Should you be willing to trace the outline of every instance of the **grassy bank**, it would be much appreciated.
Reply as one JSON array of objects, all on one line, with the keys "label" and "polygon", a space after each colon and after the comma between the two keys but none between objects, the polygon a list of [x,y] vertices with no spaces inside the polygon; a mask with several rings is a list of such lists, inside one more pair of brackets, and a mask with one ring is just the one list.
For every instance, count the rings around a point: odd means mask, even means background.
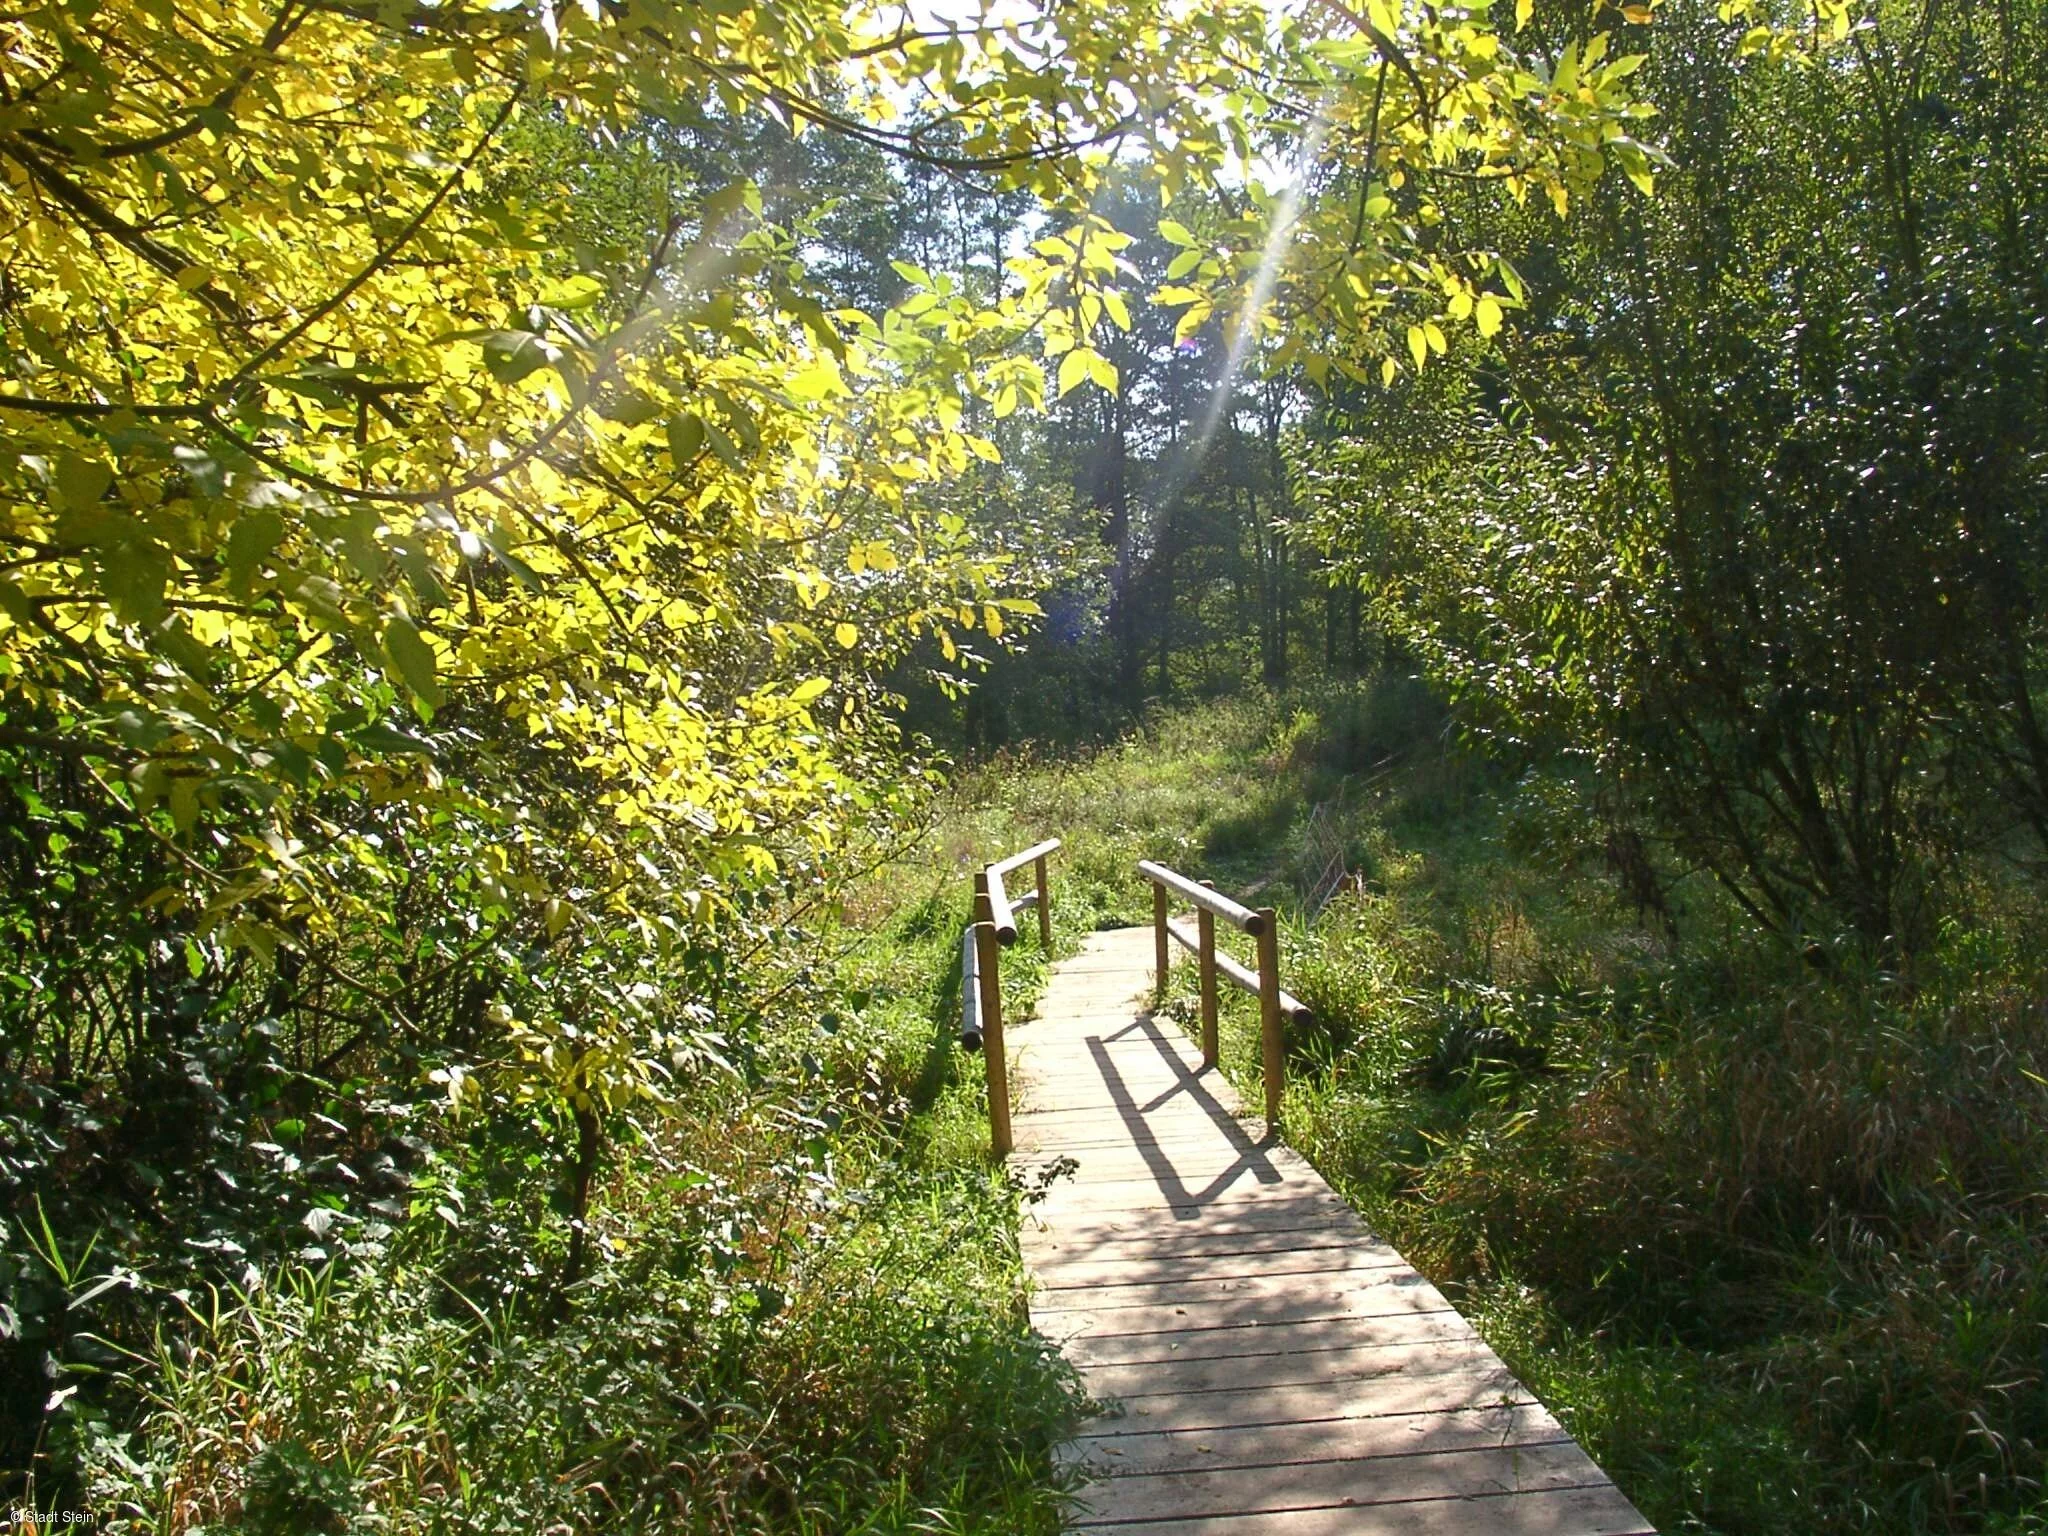
[{"label": "grassy bank", "polygon": [[[2016,1532],[2048,1529],[2039,1483],[2048,1428],[2048,1022],[2038,903],[2024,884],[1987,864],[1910,978],[1822,963],[1748,931],[1717,893],[1610,826],[1567,776],[1490,767],[1446,744],[1442,718],[1413,684],[1398,681],[1276,704],[1231,703],[1162,719],[1135,739],[1078,762],[1000,765],[971,785],[958,836],[995,845],[1049,828],[1067,838],[1061,890],[1094,921],[1144,921],[1150,913],[1130,862],[1151,856],[1295,912],[1285,945],[1290,983],[1318,1013],[1318,1028],[1290,1043],[1289,1135],[1375,1224],[1449,1293],[1663,1530],[1731,1533]],[[1310,923],[1300,897],[1315,871],[1301,834],[1314,805],[1340,828],[1356,880]],[[1255,1019],[1248,999],[1232,999],[1225,1021],[1225,1068],[1248,1090],[1256,1083]],[[1188,967],[1171,1005],[1192,1018]]]},{"label": "grassy bank", "polygon": [[[546,1198],[545,1129],[452,1118],[382,1225],[308,1224],[304,1261],[255,1275],[246,1288],[149,1297],[165,1318],[155,1342],[73,1356],[71,1404],[37,1471],[76,1479],[71,1499],[111,1532],[297,1536],[317,1532],[1051,1533],[1059,1528],[1060,1484],[1050,1459],[1080,1403],[1070,1372],[1026,1327],[1015,1234],[1021,1192],[988,1162],[979,1075],[954,1044],[964,883],[922,854],[856,886],[843,912],[779,934],[706,1015],[708,1055],[678,1076],[665,1110],[640,1109],[617,1124],[590,1216],[592,1262],[565,1295],[550,1295],[567,1225]],[[148,1296],[147,1275],[107,1277],[88,1254],[55,1250],[46,1284],[70,1286],[88,1319],[120,1295]],[[1008,969],[1013,1008],[1027,1008],[1045,967],[1022,953]]]}]

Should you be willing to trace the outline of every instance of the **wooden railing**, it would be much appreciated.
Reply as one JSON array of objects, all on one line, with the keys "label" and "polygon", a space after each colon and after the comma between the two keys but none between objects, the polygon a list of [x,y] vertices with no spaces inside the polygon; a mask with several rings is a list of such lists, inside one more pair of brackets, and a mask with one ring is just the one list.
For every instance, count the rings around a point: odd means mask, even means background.
[{"label": "wooden railing", "polygon": [[[992,1146],[997,1156],[1006,1156],[1013,1149],[1000,985],[1000,950],[1018,940],[1017,913],[1028,908],[1036,908],[1041,945],[1049,951],[1052,941],[1048,857],[1062,845],[1052,838],[988,866],[975,877],[975,915],[963,936],[961,1041],[964,1049],[983,1054],[987,1079]],[[1034,867],[1036,889],[1012,901],[1005,878],[1027,863]]]},{"label": "wooden railing", "polygon": [[[1253,910],[1217,892],[1209,881],[1198,882],[1155,862],[1139,861],[1138,872],[1154,886],[1155,986],[1162,995],[1169,979],[1170,943],[1175,941],[1196,954],[1200,969],[1201,1048],[1205,1067],[1215,1067],[1218,1058],[1217,979],[1219,975],[1261,1000],[1261,1049],[1266,1117],[1269,1127],[1279,1125],[1285,1068],[1285,1024],[1311,1022],[1312,1010],[1279,986],[1278,915],[1272,907]],[[1216,948],[1215,920],[1220,917],[1256,940],[1256,972]],[[1195,907],[1196,927],[1193,931],[1170,916],[1171,898],[1177,895]]]}]

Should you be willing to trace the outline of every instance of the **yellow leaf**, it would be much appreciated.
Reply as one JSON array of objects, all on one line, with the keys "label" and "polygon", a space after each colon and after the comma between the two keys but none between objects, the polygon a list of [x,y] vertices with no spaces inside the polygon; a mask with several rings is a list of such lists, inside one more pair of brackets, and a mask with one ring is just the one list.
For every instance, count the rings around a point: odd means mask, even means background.
[{"label": "yellow leaf", "polygon": [[842,621],[835,626],[834,637],[841,648],[851,650],[857,646],[860,636],[858,628],[850,622]]},{"label": "yellow leaf", "polygon": [[1518,31],[1527,25],[1533,14],[1533,0],[1516,0],[1516,25]]},{"label": "yellow leaf", "polygon": [[1382,381],[1384,386],[1391,386],[1398,374],[1398,367],[1394,357],[1388,356],[1382,359],[1381,370]]},{"label": "yellow leaf", "polygon": [[1503,318],[1502,308],[1498,301],[1490,295],[1483,295],[1476,301],[1475,316],[1478,332],[1484,338],[1491,338],[1501,329]]},{"label": "yellow leaf", "polygon": [[1193,303],[1184,311],[1176,325],[1175,340],[1177,345],[1191,339],[1209,319],[1213,311],[1213,305],[1205,300]]},{"label": "yellow leaf", "polygon": [[1057,396],[1063,397],[1089,377],[1095,355],[1090,348],[1074,348],[1063,357],[1058,371],[1057,382]]},{"label": "yellow leaf", "polygon": [[984,627],[991,638],[1000,638],[1004,632],[1004,626],[999,610],[992,605],[985,605],[983,611]]},{"label": "yellow leaf", "polygon": [[1407,330],[1407,343],[1417,371],[1422,371],[1427,362],[1429,343],[1423,327],[1419,325],[1410,325]]},{"label": "yellow leaf", "polygon": [[787,388],[792,397],[800,401],[816,401],[845,390],[836,361],[826,356],[793,375],[787,380]]}]

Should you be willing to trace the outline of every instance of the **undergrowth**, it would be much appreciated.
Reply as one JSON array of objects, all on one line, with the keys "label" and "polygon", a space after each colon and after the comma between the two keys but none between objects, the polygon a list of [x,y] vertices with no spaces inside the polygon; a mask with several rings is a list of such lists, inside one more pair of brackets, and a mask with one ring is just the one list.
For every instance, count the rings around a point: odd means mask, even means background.
[{"label": "undergrowth", "polygon": [[[845,910],[796,932],[750,971],[744,996],[752,1027],[731,1033],[731,1060],[678,1084],[667,1110],[632,1115],[605,1168],[589,1223],[595,1262],[560,1298],[538,1283],[559,1257],[563,1223],[533,1191],[543,1159],[518,1159],[519,1127],[453,1119],[388,1226],[233,1286],[152,1296],[162,1319],[151,1336],[73,1359],[63,1441],[45,1446],[37,1471],[69,1480],[69,1502],[112,1533],[686,1533],[1048,1533],[1060,1529],[1064,1483],[1051,1455],[1083,1407],[1071,1370],[1028,1327],[1014,1228],[1028,1193],[989,1159],[981,1072],[955,1043],[964,885],[920,855],[854,885]],[[69,1286],[89,1318],[105,1289],[148,1292],[148,1275],[100,1275],[89,1252],[56,1253],[42,1284]],[[1011,1009],[1025,1014],[1048,967],[1027,944],[1005,968]]]}]

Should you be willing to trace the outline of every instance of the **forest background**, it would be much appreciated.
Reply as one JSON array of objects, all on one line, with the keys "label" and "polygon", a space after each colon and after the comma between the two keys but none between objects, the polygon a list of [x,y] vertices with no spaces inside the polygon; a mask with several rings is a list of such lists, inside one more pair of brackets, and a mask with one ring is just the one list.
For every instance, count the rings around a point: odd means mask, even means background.
[{"label": "forest background", "polygon": [[[13,1520],[70,1508],[113,1530],[1056,1530],[1074,1383],[1021,1320],[1014,1227],[1033,1190],[988,1164],[976,1088],[949,1042],[967,869],[1044,833],[1065,836],[1061,936],[1133,916],[1132,858],[1273,889],[1319,1028],[1290,1044],[1289,1135],[1468,1311],[1662,1529],[2026,1531],[2046,1526],[2048,1005],[2037,942],[2048,772],[2041,703],[2047,19],[2038,5],[1735,3],[1001,8],[965,16],[831,6],[65,4],[0,18],[0,545],[0,841],[8,867],[0,990],[0,1442]],[[1356,877],[1316,907],[1310,821]]]}]

